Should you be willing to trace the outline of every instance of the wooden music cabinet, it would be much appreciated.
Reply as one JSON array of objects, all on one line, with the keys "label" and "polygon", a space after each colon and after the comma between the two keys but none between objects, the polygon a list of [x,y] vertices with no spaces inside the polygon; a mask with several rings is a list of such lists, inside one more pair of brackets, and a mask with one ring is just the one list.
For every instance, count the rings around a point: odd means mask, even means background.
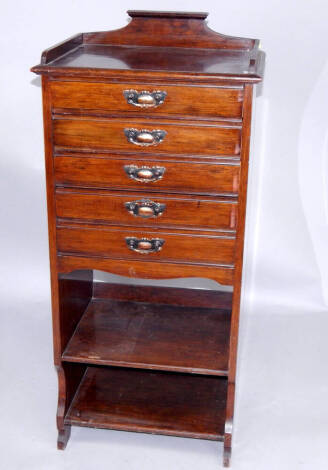
[{"label": "wooden music cabinet", "polygon": [[[40,64],[32,68],[42,79],[55,365],[60,379],[57,418],[59,448],[64,450],[73,425],[209,439],[224,441],[224,465],[229,466],[231,451],[247,184],[253,86],[262,79],[263,57],[257,40],[225,36],[212,31],[205,24],[206,13],[129,11],[130,24],[116,31],[79,34],[43,52]],[[93,269],[141,279],[208,278],[218,282],[218,290],[119,285],[95,281]]]}]

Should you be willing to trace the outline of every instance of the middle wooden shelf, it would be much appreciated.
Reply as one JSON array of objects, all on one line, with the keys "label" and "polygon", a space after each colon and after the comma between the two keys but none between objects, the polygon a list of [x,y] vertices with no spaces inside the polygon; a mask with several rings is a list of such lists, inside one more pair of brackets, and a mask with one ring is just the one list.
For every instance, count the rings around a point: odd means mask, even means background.
[{"label": "middle wooden shelf", "polygon": [[[103,365],[193,373],[209,375],[227,376],[231,313],[227,299],[232,295],[226,293],[220,306],[220,296],[214,307],[171,305],[164,303],[152,303],[148,302],[105,298],[92,298],[65,349],[62,357],[63,361]],[[181,289],[181,293],[187,295],[188,289]],[[167,289],[168,297],[171,289]]]}]

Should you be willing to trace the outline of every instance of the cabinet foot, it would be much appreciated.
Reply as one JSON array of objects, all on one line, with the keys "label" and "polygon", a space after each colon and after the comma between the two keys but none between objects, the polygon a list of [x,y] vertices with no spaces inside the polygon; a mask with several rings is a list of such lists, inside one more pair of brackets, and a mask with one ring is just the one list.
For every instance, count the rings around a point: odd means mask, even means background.
[{"label": "cabinet foot", "polygon": [[226,420],[225,425],[224,445],[223,454],[223,466],[226,467],[230,467],[231,458],[232,446],[232,438],[233,422],[232,418]]},{"label": "cabinet foot", "polygon": [[59,430],[58,433],[57,448],[60,450],[65,450],[65,449],[71,433],[71,426],[64,426],[64,428]]},{"label": "cabinet foot", "polygon": [[231,455],[231,447],[224,446],[223,455],[223,466],[226,467],[230,467]]}]

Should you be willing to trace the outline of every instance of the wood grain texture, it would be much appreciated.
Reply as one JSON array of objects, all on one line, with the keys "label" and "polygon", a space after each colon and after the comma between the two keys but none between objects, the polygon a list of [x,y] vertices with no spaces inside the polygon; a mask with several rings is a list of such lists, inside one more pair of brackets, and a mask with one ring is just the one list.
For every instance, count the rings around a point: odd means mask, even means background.
[{"label": "wood grain texture", "polygon": [[41,64],[46,64],[68,53],[77,48],[83,44],[83,34],[79,33],[79,34],[75,35],[70,38],[59,43],[49,48],[42,53],[41,60]]},{"label": "wood grain texture", "polygon": [[127,78],[143,78],[151,76],[158,79],[189,80],[197,80],[207,82],[254,83],[261,81],[263,72],[258,64],[261,60],[258,40],[226,36],[210,30],[205,22],[205,17],[192,14],[168,14],[164,12],[155,12],[151,14],[133,14],[132,20],[126,27],[113,31],[85,33],[77,38],[72,38],[44,52],[42,63],[32,68],[32,72],[57,76],[102,77],[118,78],[123,76]]},{"label": "wood grain texture", "polygon": [[[133,227],[121,227],[79,224],[57,225],[57,249],[62,254],[77,254],[88,256],[122,259],[159,261],[209,264],[222,265],[232,265],[234,260],[234,248],[235,240],[233,236],[214,235],[204,232],[200,234],[186,231],[176,231],[172,229],[167,231],[144,229]],[[157,252],[144,254],[131,250],[126,244],[126,237],[135,237],[139,239],[164,239],[164,244],[161,250]]]},{"label": "wood grain texture", "polygon": [[94,298],[84,314],[63,354],[64,361],[104,365],[109,365],[148,369],[195,373],[200,374],[227,375],[230,320],[231,311],[220,307],[214,308],[187,307],[156,304],[145,302],[120,301]]},{"label": "wood grain texture", "polygon": [[83,426],[170,435],[217,440],[221,440],[223,435],[224,415],[226,396],[226,379],[219,377],[186,375],[173,373],[154,372],[113,368],[95,368],[88,369],[77,394],[65,419],[65,423]]},{"label": "wood grain texture", "polygon": [[[169,195],[145,193],[133,193],[110,191],[57,188],[56,193],[56,211],[57,217],[65,219],[74,219],[104,223],[149,227],[172,227],[197,228],[233,231],[236,227],[236,216],[237,204],[235,200],[224,199]],[[147,218],[131,214],[125,204],[133,201],[142,201],[151,201],[165,206],[163,214]]]},{"label": "wood grain texture", "polygon": [[60,365],[59,359],[61,355],[61,340],[60,327],[58,274],[56,268],[56,227],[55,204],[54,192],[55,188],[55,182],[53,176],[52,139],[52,129],[50,117],[51,115],[51,104],[47,77],[42,77],[43,120],[44,132],[45,163],[47,198],[48,231],[51,284],[52,319],[53,329],[53,341],[55,365]]},{"label": "wood grain texture", "polygon": [[235,260],[234,284],[233,303],[231,323],[229,363],[228,388],[224,448],[224,467],[230,466],[232,441],[233,423],[235,396],[235,388],[236,372],[240,309],[243,260],[245,225],[247,194],[248,172],[250,137],[253,88],[248,85],[245,87],[244,116],[244,123],[242,135],[242,143],[241,154],[242,158],[241,177],[241,190],[239,195],[238,216],[239,223],[237,229]]},{"label": "wood grain texture", "polygon": [[[109,149],[113,151],[125,151],[148,154],[155,153],[167,154],[220,155],[238,155],[240,148],[240,129],[232,127],[226,128],[209,125],[183,125],[179,123],[172,123],[154,122],[136,119],[114,119],[108,120],[102,119],[94,120],[61,118],[53,120],[54,145],[61,147],[75,147],[79,149]],[[161,129],[167,133],[163,141],[157,145],[146,146],[142,147],[129,142],[124,133],[124,129],[153,130]]]},{"label": "wood grain texture", "polygon": [[75,395],[78,387],[86,370],[86,366],[83,364],[78,364],[64,363],[56,366],[58,381],[58,400],[56,420],[58,432],[57,447],[60,451],[65,449],[70,436],[70,426],[63,422],[69,407],[70,406]]},{"label": "wood grain texture", "polygon": [[[224,466],[230,465],[232,438],[243,255],[252,96],[252,85],[262,80],[265,58],[257,40],[225,36],[210,30],[205,24],[205,13],[129,11],[132,22],[120,30],[80,34],[44,51],[40,64],[31,70],[43,75],[43,101],[54,345],[54,357],[59,379],[57,416],[58,448],[65,449],[72,424],[220,440],[224,440]],[[163,289],[104,285],[93,281],[93,269],[141,279],[209,278],[224,286],[231,286],[234,292],[201,293],[178,288],[166,293]],[[166,92],[165,99],[155,108],[141,108],[128,103],[122,92],[127,89]],[[125,202],[144,203],[144,198],[161,205],[161,216],[147,219],[126,211]],[[159,252],[145,254],[135,252],[136,245],[127,246],[125,237],[160,239]],[[158,145],[144,146],[134,144],[137,138],[144,143],[163,139]],[[143,174],[158,181],[137,181],[141,166]],[[153,132],[140,136],[129,128]],[[149,371],[163,368],[167,372]]]},{"label": "wood grain texture", "polygon": [[70,427],[64,424],[64,417],[80,382],[85,369],[82,365],[77,364],[73,367],[62,363],[61,356],[64,348],[92,295],[91,285],[92,275],[88,269],[80,274],[81,282],[75,283],[60,282],[59,275],[57,268],[56,239],[55,188],[52,148],[51,115],[51,103],[49,94],[48,81],[47,77],[42,77],[42,87],[44,128],[45,160],[47,191],[48,229],[51,278],[51,290],[54,360],[58,378],[58,401],[56,418],[57,422],[58,436],[57,445],[58,449],[64,449],[70,436]]},{"label": "wood grain texture", "polygon": [[119,275],[140,279],[167,279],[195,277],[211,279],[222,285],[232,286],[233,282],[233,277],[234,271],[233,267],[227,266],[216,266],[197,264],[174,263],[146,261],[131,260],[89,257],[85,256],[59,255],[57,261],[58,271],[61,273],[68,273],[75,270],[88,269],[95,269]]},{"label": "wood grain texture", "polygon": [[252,53],[248,51],[233,50],[173,48],[140,46],[102,45],[85,44],[51,63],[34,69],[34,71],[51,72],[57,76],[95,76],[94,70],[99,69],[98,75],[109,78],[116,78],[118,73],[124,77],[144,80],[143,77],[165,79],[165,81],[190,79],[190,74],[197,75],[196,79],[203,83],[215,83],[219,85],[219,81],[239,84],[243,82],[261,80],[250,65],[252,58]]},{"label": "wood grain texture", "polygon": [[84,39],[86,43],[105,44],[111,44],[147,46],[201,48],[234,49],[248,50],[254,48],[254,40],[250,39],[230,37],[215,32],[208,28],[205,22],[206,17],[204,14],[196,16],[194,13],[189,14],[185,11],[183,14],[174,12],[169,15],[165,12],[151,12],[143,13],[129,10],[128,14],[132,17],[132,21],[126,26],[117,30],[99,33],[90,33],[86,34]]},{"label": "wood grain texture", "polygon": [[59,282],[59,306],[60,334],[60,355],[65,348],[84,312],[92,297],[93,281],[93,274],[92,270],[79,271],[79,275],[75,279],[73,275],[69,279],[58,276]]},{"label": "wood grain texture", "polygon": [[132,284],[122,284],[102,282],[94,282],[93,289],[94,298],[138,302],[146,302],[150,303],[163,304],[186,307],[215,308],[231,311],[232,305],[232,289],[226,288],[222,288],[217,290],[207,289],[176,288],[170,287],[152,286]]},{"label": "wood grain texture", "polygon": [[[239,176],[240,168],[238,164],[213,164],[178,161],[170,161],[170,159],[150,158],[139,159],[137,155],[117,157],[101,156],[97,152],[96,156],[87,155],[83,156],[77,155],[56,156],[54,160],[55,178],[57,185],[84,187],[105,188],[146,191],[148,192],[157,191],[180,193],[236,196],[239,188]],[[145,166],[151,168],[158,166],[166,169],[162,179],[154,182],[141,182],[130,179],[123,168],[128,165],[133,165],[139,167]]]},{"label": "wood grain texture", "polygon": [[[128,83],[124,84],[106,83],[96,83],[73,81],[69,82],[51,81],[50,86],[53,107],[71,110],[77,109],[86,114],[91,110],[98,110],[112,114],[119,114],[126,113],[145,116],[177,115],[185,118],[189,116],[193,119],[200,118],[241,118],[243,95],[243,88],[206,87],[184,86],[173,86],[169,84],[164,84],[159,87],[157,84]],[[151,92],[155,90],[165,91],[167,95],[163,103],[157,107],[144,108],[129,104],[124,97],[123,92],[131,89],[140,92],[144,90]]]}]

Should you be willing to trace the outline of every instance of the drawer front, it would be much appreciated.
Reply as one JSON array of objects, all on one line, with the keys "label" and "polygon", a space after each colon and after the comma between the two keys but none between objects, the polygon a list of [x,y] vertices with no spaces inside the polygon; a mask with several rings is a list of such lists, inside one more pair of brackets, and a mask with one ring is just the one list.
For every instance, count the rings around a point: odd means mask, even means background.
[{"label": "drawer front", "polygon": [[230,128],[219,127],[212,125],[171,124],[159,122],[150,122],[112,119],[104,120],[70,119],[54,119],[54,145],[61,147],[76,147],[82,149],[104,149],[116,151],[143,153],[158,153],[196,155],[238,155],[240,150],[240,128],[236,127]]},{"label": "drawer front", "polygon": [[93,192],[56,189],[56,209],[57,217],[63,218],[80,219],[100,222],[105,221],[114,224],[163,227],[193,227],[213,229],[232,230],[236,229],[236,202],[223,202],[198,198],[178,197],[154,195],[150,193],[117,194],[109,192]]},{"label": "drawer front", "polygon": [[90,226],[73,226],[69,227],[61,226],[57,227],[57,247],[59,252],[63,254],[82,254],[88,256],[156,261],[191,262],[207,264],[221,264],[232,265],[234,260],[234,249],[235,239],[231,237],[221,237],[210,235],[196,235],[184,232],[170,231],[156,231],[133,228]]},{"label": "drawer front", "polygon": [[[240,166],[234,164],[229,165],[202,163],[169,162],[158,160],[117,159],[97,157],[65,156],[55,156],[54,161],[56,184],[81,186],[136,190],[159,191],[169,191],[187,193],[236,195],[238,191]],[[147,178],[138,177],[142,175],[147,176]],[[147,173],[152,177],[148,179]]]},{"label": "drawer front", "polygon": [[229,88],[159,85],[94,83],[82,82],[61,82],[55,81],[50,83],[50,87],[53,107],[57,108],[89,110],[97,110],[111,114],[120,113],[139,113],[143,115],[167,115],[188,116],[194,118],[201,117],[216,118],[220,117],[229,118],[241,118],[242,114],[243,88]]}]

